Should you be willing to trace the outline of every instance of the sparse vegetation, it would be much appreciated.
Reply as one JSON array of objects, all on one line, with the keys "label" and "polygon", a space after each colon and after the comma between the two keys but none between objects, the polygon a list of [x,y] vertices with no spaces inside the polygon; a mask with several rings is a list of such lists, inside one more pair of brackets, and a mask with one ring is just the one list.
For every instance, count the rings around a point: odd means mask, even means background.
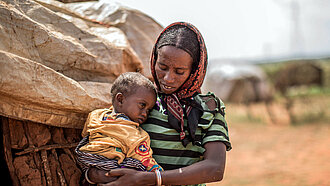
[{"label": "sparse vegetation", "polygon": [[[266,103],[249,104],[249,106],[239,105],[230,103],[226,103],[228,112],[227,115],[227,119],[232,122],[244,122],[268,124],[271,122],[275,125],[274,121],[270,121],[269,111],[275,115],[275,113],[280,113],[279,117],[292,117],[286,120],[282,118],[281,119],[280,123],[284,123],[288,124],[297,125],[319,122],[325,122],[330,121],[330,59],[320,59],[316,60],[309,60],[318,64],[324,72],[322,78],[323,86],[316,85],[288,86],[285,96],[276,89],[273,101],[270,106],[259,106]],[[266,73],[270,83],[274,86],[276,76],[282,68],[283,69],[288,64],[299,63],[299,60],[294,60],[290,61],[286,61],[266,64],[260,64],[260,66]],[[235,112],[231,111],[235,110]]]},{"label": "sparse vegetation", "polygon": [[[324,71],[323,82],[323,86],[298,86],[289,88],[285,97],[281,94],[277,92],[273,101],[268,108],[272,114],[277,117],[276,122],[271,122],[266,103],[257,103],[249,105],[226,103],[227,113],[226,117],[229,125],[230,137],[232,143],[233,149],[227,153],[227,163],[225,176],[222,182],[206,184],[209,186],[250,186],[254,185],[271,186],[285,185],[298,186],[330,185],[329,177],[330,173],[330,164],[328,163],[330,158],[330,135],[329,137],[330,128],[330,59],[316,60],[321,66]],[[292,63],[292,61],[278,63],[260,65],[268,76],[270,81],[274,79],[278,71],[288,63]],[[288,103],[292,105],[287,109]]]}]

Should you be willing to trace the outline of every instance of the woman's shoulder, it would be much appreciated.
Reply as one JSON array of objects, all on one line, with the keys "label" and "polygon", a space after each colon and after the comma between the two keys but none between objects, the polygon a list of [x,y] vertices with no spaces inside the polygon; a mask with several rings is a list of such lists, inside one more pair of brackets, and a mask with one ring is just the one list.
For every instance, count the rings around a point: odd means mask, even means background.
[{"label": "woman's shoulder", "polygon": [[202,93],[194,95],[194,100],[200,104],[203,108],[204,110],[213,111],[219,111],[223,116],[225,111],[225,106],[222,100],[218,97],[212,92],[207,92],[209,93],[203,94]]}]

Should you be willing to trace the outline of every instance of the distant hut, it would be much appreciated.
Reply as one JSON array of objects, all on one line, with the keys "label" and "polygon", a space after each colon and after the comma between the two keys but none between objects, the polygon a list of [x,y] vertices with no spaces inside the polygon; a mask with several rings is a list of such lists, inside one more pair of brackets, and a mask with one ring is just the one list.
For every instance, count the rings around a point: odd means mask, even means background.
[{"label": "distant hut", "polygon": [[298,61],[300,60],[286,64],[282,69],[281,68],[278,72],[275,77],[275,89],[283,95],[286,100],[285,106],[290,118],[292,124],[298,121],[297,120],[293,110],[294,101],[288,94],[288,90],[294,87],[310,86],[314,85],[319,86],[323,86],[323,77],[324,73],[322,68],[315,61],[307,60]]},{"label": "distant hut", "polygon": [[276,90],[280,91],[283,95],[286,95],[287,91],[290,87],[304,86],[308,86],[313,85],[322,86],[323,84],[323,73],[324,73],[322,69],[319,65],[318,63],[311,61],[298,61],[286,65],[276,74],[275,85]]},{"label": "distant hut", "polygon": [[263,71],[258,67],[254,65],[242,64],[233,64],[222,62],[216,64],[214,63],[210,65],[203,89],[206,91],[211,91],[217,94],[223,101],[237,103],[243,103],[245,104],[255,102],[266,102],[271,100],[273,95],[272,88],[271,84],[269,84]]}]

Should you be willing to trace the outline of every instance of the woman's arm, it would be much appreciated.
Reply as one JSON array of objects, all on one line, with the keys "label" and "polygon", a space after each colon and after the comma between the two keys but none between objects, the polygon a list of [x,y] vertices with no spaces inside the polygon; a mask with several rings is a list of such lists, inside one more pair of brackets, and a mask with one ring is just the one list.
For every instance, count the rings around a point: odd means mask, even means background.
[{"label": "woman's arm", "polygon": [[[163,185],[184,185],[204,183],[213,182],[222,180],[224,172],[225,167],[226,155],[226,146],[221,142],[207,142],[205,146],[204,160],[193,164],[184,168],[166,171],[161,172],[162,182]],[[156,185],[156,176],[154,172],[140,172],[129,169],[117,169],[111,171],[109,175],[112,176],[121,176],[115,181],[105,185],[109,186],[114,185],[123,185],[127,186],[132,185]]]},{"label": "woman's arm", "polygon": [[209,142],[204,145],[206,150],[204,154],[204,160],[193,164],[189,166],[182,168],[181,171],[179,169],[167,171],[161,173],[163,181],[163,184],[168,185],[176,184],[179,185],[195,184],[202,183],[206,183],[218,181],[222,180],[224,172],[226,159],[226,146],[221,142]]}]

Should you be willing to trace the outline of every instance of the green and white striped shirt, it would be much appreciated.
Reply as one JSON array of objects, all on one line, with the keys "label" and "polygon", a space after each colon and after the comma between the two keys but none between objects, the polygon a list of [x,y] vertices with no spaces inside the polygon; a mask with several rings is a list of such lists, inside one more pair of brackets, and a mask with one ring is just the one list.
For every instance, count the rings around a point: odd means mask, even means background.
[{"label": "green and white striped shirt", "polygon": [[[227,150],[231,150],[231,144],[229,138],[227,124],[224,117],[220,112],[220,108],[224,114],[225,107],[222,101],[215,99],[215,95],[209,92],[208,94],[198,94],[193,98],[200,104],[205,111],[199,120],[198,126],[196,130],[196,142],[194,146],[191,141],[185,148],[180,140],[180,134],[168,124],[168,116],[166,110],[159,97],[157,99],[157,105],[160,107],[152,110],[146,122],[140,126],[147,131],[151,139],[151,147],[153,151],[153,156],[158,163],[166,170],[171,170],[187,166],[202,160],[204,151],[205,151],[204,146],[207,142],[220,141],[226,145]],[[215,113],[207,112],[210,111],[206,103],[208,100],[203,99],[203,97],[213,99],[219,105]],[[185,128],[187,125],[187,119],[184,120]],[[187,130],[184,131],[188,134]]]}]

